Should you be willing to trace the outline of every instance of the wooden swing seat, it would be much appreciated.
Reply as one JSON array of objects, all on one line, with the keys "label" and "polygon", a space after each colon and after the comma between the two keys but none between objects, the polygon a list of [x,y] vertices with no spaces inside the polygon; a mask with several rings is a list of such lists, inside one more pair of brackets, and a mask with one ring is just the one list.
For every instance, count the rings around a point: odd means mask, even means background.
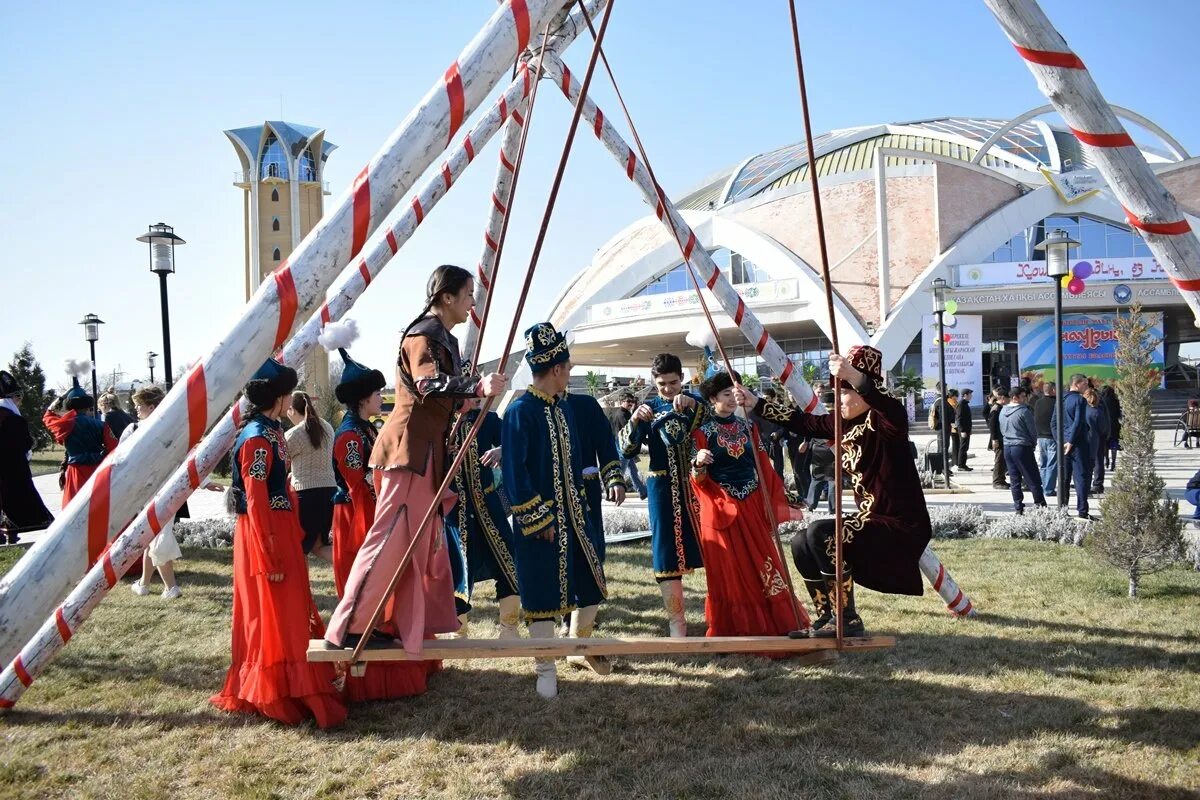
[{"label": "wooden swing seat", "polygon": [[[836,639],[738,636],[734,637],[618,638],[490,639],[437,639],[426,642],[420,658],[413,658],[399,645],[366,648],[360,653],[359,661],[452,660],[528,657],[558,658],[575,655],[630,656],[744,653],[812,653],[838,651]],[[336,647],[322,639],[310,640],[307,656],[309,662],[343,662],[351,660],[353,649]],[[893,635],[855,638],[845,638],[841,652],[848,653],[892,648],[896,644]]]}]

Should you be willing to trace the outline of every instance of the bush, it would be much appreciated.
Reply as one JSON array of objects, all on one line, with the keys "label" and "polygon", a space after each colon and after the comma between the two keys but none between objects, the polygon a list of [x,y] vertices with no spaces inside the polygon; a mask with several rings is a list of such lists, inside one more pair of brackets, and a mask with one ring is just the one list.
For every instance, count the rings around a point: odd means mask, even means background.
[{"label": "bush", "polygon": [[649,530],[649,516],[647,511],[639,511],[620,509],[605,509],[603,514],[604,528],[604,535],[609,536],[624,533],[644,531]]},{"label": "bush", "polygon": [[980,538],[990,522],[979,505],[955,504],[947,506],[935,506],[929,508],[929,512],[934,538],[949,539]]},{"label": "bush", "polygon": [[984,534],[985,538],[1002,539],[1020,539],[1055,542],[1068,545],[1081,546],[1090,532],[1092,523],[1077,519],[1055,509],[1034,507],[1026,509],[1023,515],[1006,516],[990,520]]},{"label": "bush", "polygon": [[1183,536],[1185,543],[1185,558],[1191,565],[1193,569],[1200,570],[1200,530],[1193,528],[1183,530]]},{"label": "bush", "polygon": [[191,547],[217,549],[232,547],[233,541],[234,521],[233,517],[220,517],[201,520],[182,520],[176,523],[175,532],[180,545],[184,547]]}]

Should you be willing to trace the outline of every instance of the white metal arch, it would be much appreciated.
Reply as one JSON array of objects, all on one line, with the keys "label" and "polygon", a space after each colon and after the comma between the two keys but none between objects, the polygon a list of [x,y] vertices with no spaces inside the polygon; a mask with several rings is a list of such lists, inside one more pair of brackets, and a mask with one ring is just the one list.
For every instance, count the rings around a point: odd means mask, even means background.
[{"label": "white metal arch", "polygon": [[[1191,157],[1181,143],[1154,122],[1132,110],[1116,105],[1109,106],[1117,116],[1136,123],[1155,134],[1172,152],[1180,162]],[[989,150],[1005,135],[1017,126],[1029,120],[1056,110],[1053,105],[1047,104],[1030,110],[1010,120],[985,141],[971,162],[973,164],[980,164]]]}]

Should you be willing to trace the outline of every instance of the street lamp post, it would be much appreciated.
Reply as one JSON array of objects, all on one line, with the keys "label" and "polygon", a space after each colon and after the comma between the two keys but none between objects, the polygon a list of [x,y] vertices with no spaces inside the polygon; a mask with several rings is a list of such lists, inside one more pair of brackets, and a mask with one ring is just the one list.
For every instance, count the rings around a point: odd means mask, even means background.
[{"label": "street lamp post", "polygon": [[946,418],[951,411],[947,402],[948,388],[946,384],[944,319],[947,284],[946,280],[940,277],[932,280],[934,309],[938,325],[939,374],[940,396],[935,402],[941,403],[940,422],[938,429],[939,445],[942,455],[944,480],[947,491],[950,487],[950,452],[947,432],[948,422]]},{"label": "street lamp post", "polygon": [[154,376],[155,360],[158,354],[150,350],[147,354],[147,364],[149,371],[149,381],[152,385],[154,382]]},{"label": "street lamp post", "polygon": [[174,273],[174,247],[187,243],[173,232],[173,227],[160,222],[149,226],[148,233],[137,237],[137,241],[149,244],[150,258],[150,270],[158,274],[160,282],[160,296],[163,337],[163,350],[165,382],[168,392],[172,388],[173,380],[171,357],[167,283],[167,275]]},{"label": "street lamp post", "polygon": [[95,345],[99,337],[99,326],[106,323],[96,315],[89,312],[79,324],[84,325],[85,339],[89,342],[92,373],[92,397],[95,402],[94,411],[95,415],[99,417],[98,402],[98,395],[96,353]]},{"label": "street lamp post", "polygon": [[1074,240],[1062,229],[1055,229],[1041,242],[1034,247],[1045,252],[1048,275],[1055,281],[1054,323],[1056,346],[1056,385],[1055,410],[1056,428],[1055,432],[1057,475],[1056,495],[1060,509],[1067,505],[1067,473],[1063,450],[1063,397],[1065,391],[1063,365],[1063,340],[1062,279],[1069,273],[1069,251],[1072,246],[1078,247],[1080,243]]}]

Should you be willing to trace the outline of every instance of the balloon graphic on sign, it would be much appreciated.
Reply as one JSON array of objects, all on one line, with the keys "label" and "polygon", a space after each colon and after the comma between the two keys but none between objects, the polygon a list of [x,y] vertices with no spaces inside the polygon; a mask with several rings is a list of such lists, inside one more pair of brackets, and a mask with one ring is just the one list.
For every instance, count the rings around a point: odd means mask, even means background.
[{"label": "balloon graphic on sign", "polygon": [[946,333],[944,334],[943,335],[943,342],[947,344],[951,343],[952,338],[950,333]]},{"label": "balloon graphic on sign", "polygon": [[947,327],[952,327],[956,325],[957,321],[957,317],[952,313],[945,313],[943,316],[943,324]]},{"label": "balloon graphic on sign", "polygon": [[1090,261],[1079,261],[1074,266],[1071,273],[1077,278],[1084,280],[1091,276],[1093,272],[1093,267]]},{"label": "balloon graphic on sign", "polygon": [[1072,295],[1079,295],[1084,291],[1085,287],[1084,281],[1076,277],[1070,280],[1067,286],[1068,292]]},{"label": "balloon graphic on sign", "polygon": [[[958,304],[955,300],[951,299],[946,301],[945,304],[944,309],[947,315],[951,315],[952,316],[957,313],[958,308]],[[951,322],[946,324],[952,324]]]}]

